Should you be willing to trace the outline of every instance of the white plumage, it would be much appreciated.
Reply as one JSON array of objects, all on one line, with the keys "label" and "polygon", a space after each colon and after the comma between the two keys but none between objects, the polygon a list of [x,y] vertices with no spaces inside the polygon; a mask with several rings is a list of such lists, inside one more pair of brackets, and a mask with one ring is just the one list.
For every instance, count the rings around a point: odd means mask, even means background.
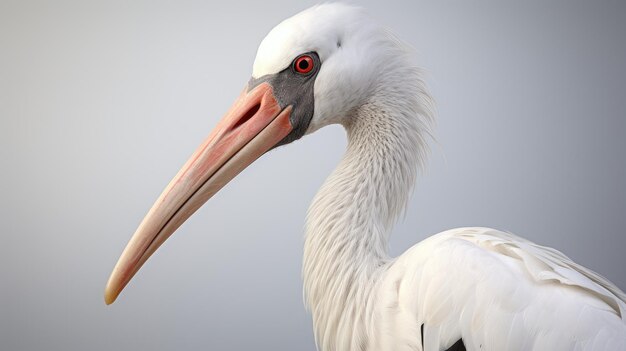
[{"label": "white plumage", "polygon": [[312,314],[316,341],[321,351],[422,351],[445,350],[462,342],[467,350],[569,351],[574,350],[626,350],[626,294],[599,275],[575,263],[556,250],[539,246],[514,235],[487,228],[460,228],[431,236],[395,259],[388,256],[387,243],[394,222],[405,207],[419,167],[424,163],[433,117],[431,100],[409,48],[359,10],[342,4],[325,4],[308,9],[276,26],[261,43],[254,63],[252,84],[161,195],[136,232],[113,271],[105,293],[106,303],[111,303],[147,258],[200,206],[247,165],[289,135],[302,120],[292,121],[290,116],[307,116],[295,110],[301,101],[298,96],[286,108],[276,96],[285,97],[299,86],[285,84],[275,87],[262,81],[263,77],[296,77],[307,84],[307,71],[299,77],[294,61],[306,56],[310,60],[303,69],[320,62],[312,88],[314,105],[306,133],[334,123],[343,124],[349,141],[345,156],[315,197],[307,215],[303,270],[305,300]]},{"label": "white plumage", "polygon": [[423,161],[432,118],[431,101],[408,49],[387,31],[373,23],[361,10],[338,4],[326,4],[305,11],[283,22],[272,31],[261,44],[254,67],[255,77],[278,71],[300,52],[317,51],[324,62],[315,86],[315,112],[310,132],[333,122],[345,125],[349,142],[344,158],[314,199],[307,218],[303,273],[305,297],[313,317],[316,340],[321,350],[444,350],[462,338],[467,350],[626,350],[626,296],[609,281],[572,261],[556,250],[539,246],[511,234],[487,228],[461,228],[440,233],[416,245],[396,259],[387,255],[387,240],[393,223],[404,208],[418,168]]}]

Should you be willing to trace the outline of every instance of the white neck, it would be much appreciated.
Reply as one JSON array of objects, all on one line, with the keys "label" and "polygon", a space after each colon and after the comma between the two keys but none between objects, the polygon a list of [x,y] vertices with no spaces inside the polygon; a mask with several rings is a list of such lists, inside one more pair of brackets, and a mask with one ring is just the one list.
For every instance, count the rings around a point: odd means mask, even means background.
[{"label": "white neck", "polygon": [[[348,138],[348,146],[344,158],[319,191],[311,206],[307,217],[303,272],[305,298],[312,313],[317,343],[322,350],[345,349],[358,349],[353,343],[361,338],[358,326],[353,325],[355,320],[365,325],[370,317],[361,314],[371,295],[372,280],[376,280],[382,266],[389,260],[387,247],[388,237],[395,220],[404,209],[416,176],[416,172],[423,159],[426,149],[425,142],[430,114],[428,108],[428,95],[421,88],[416,96],[415,90],[406,96],[390,96],[386,94],[377,94],[353,112],[345,126]],[[390,101],[404,101],[392,105]]]}]

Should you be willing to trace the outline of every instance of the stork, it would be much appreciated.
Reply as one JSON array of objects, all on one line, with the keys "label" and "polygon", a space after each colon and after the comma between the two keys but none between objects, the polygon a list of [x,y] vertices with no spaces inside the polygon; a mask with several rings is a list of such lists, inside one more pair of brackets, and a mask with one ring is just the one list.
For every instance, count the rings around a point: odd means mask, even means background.
[{"label": "stork", "polygon": [[316,343],[320,350],[544,350],[626,350],[626,295],[607,279],[578,264],[554,249],[543,247],[512,234],[488,228],[458,228],[439,233],[413,246],[399,257],[391,258],[387,251],[388,236],[397,217],[403,211],[417,173],[425,160],[433,115],[431,99],[409,48],[392,34],[369,18],[361,9],[341,4],[324,4],[310,8],[280,23],[262,40],[254,62],[252,76],[237,101],[164,190],[133,235],[112,272],[105,290],[105,302],[110,305],[150,256],[191,215],[244,168],[271,149],[289,143],[332,123],[344,125],[349,143],[344,157],[314,198],[306,219],[303,270],[305,300],[312,314]]}]

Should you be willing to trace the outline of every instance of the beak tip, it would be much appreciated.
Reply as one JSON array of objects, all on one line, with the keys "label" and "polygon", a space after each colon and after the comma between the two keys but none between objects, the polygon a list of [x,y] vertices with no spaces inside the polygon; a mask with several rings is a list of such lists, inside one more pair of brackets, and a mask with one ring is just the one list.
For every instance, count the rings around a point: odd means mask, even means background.
[{"label": "beak tip", "polygon": [[109,284],[105,289],[104,297],[104,301],[106,305],[111,305],[117,298],[120,292],[116,292]]}]

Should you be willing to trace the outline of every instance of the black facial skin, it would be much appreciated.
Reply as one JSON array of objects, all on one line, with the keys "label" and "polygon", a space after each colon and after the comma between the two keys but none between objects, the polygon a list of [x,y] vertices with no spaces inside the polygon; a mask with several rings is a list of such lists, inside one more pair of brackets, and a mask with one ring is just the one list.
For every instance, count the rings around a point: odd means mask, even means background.
[{"label": "black facial skin", "polygon": [[[282,140],[274,147],[285,145],[302,137],[308,128],[314,112],[314,85],[315,79],[321,67],[321,62],[316,52],[310,52],[295,57],[290,66],[278,73],[266,75],[258,78],[251,78],[248,84],[248,91],[250,91],[261,83],[266,82],[272,87],[274,95],[282,110],[291,104],[293,109],[290,116],[290,120],[293,130]],[[297,72],[294,66],[295,60],[304,55],[308,55],[312,57],[314,66],[312,70],[305,74]]]}]

